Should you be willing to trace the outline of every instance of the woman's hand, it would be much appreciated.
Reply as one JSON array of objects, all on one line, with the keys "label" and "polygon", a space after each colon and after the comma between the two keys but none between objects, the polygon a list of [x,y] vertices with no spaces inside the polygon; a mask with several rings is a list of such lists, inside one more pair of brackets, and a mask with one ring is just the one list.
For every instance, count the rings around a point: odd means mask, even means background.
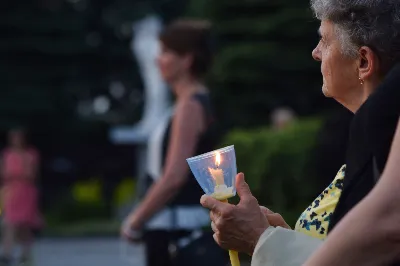
[{"label": "woman's hand", "polygon": [[120,232],[121,237],[126,240],[130,242],[139,243],[142,239],[142,235],[141,228],[138,223],[134,213],[133,213],[126,218],[121,227]]},{"label": "woman's hand", "polygon": [[247,253],[248,254],[253,254],[254,249],[261,235],[270,225],[267,219],[261,209],[256,199],[252,194],[247,184],[244,179],[244,175],[241,173],[236,176],[236,184],[237,192],[240,198],[239,204],[235,206],[227,203],[223,203],[209,196],[204,195],[201,199],[201,204],[205,207],[211,210],[210,215],[212,222],[212,228],[214,232],[214,239],[223,248]]},{"label": "woman's hand", "polygon": [[279,213],[275,213],[269,209],[263,206],[260,206],[260,208],[263,213],[267,219],[270,225],[276,227],[280,227],[288,229],[291,229],[291,227],[287,224],[283,218]]}]

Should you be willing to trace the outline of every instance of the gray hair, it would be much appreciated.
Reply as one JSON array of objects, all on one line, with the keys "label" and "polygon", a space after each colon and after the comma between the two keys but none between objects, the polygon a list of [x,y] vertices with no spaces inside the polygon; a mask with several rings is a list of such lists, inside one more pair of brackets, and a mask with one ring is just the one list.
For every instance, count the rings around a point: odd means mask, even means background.
[{"label": "gray hair", "polygon": [[400,59],[400,0],[311,0],[311,7],[316,17],[320,20],[329,20],[335,24],[337,36],[340,41],[343,54],[352,57],[358,56],[358,49],[362,46],[367,46],[374,50],[382,62],[383,68],[387,71],[394,63]]}]

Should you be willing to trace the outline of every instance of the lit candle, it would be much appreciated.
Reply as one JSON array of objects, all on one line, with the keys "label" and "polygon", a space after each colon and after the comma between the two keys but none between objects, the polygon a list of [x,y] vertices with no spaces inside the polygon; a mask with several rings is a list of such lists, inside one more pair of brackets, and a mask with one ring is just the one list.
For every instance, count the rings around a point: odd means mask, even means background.
[{"label": "lit candle", "polygon": [[215,163],[217,167],[216,169],[210,168],[209,167],[209,171],[214,180],[215,180],[216,186],[224,185],[224,177],[223,170],[218,168],[221,162],[221,157],[219,152],[216,152],[216,157],[215,155],[216,160]]},{"label": "lit candle", "polygon": [[[224,182],[224,175],[223,170],[219,168],[221,161],[221,156],[219,152],[216,152],[215,161],[216,166],[217,168],[216,169],[210,168],[209,169],[211,175],[215,181],[215,186],[213,195],[216,199],[227,203],[229,198],[233,196],[232,189],[227,187]],[[232,266],[240,266],[240,263],[237,251],[229,250],[229,254]]]}]

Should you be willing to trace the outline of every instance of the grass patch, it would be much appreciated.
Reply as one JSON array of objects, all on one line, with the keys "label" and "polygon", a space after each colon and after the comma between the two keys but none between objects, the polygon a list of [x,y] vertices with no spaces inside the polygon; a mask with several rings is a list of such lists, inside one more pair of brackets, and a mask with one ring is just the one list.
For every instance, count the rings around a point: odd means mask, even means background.
[{"label": "grass patch", "polygon": [[94,237],[115,236],[113,237],[119,236],[119,232],[121,223],[119,221],[111,220],[96,220],[92,221],[87,221],[75,222],[73,223],[46,227],[41,234],[45,237],[69,237],[73,238],[86,237]]}]

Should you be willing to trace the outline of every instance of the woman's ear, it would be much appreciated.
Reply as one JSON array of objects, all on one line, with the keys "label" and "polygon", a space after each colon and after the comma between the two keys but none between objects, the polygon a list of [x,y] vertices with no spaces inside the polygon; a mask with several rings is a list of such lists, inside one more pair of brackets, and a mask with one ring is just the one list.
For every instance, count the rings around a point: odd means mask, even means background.
[{"label": "woman's ear", "polygon": [[362,46],[359,50],[359,59],[358,66],[359,78],[362,80],[366,80],[370,78],[373,74],[378,72],[379,64],[378,56],[376,54],[372,49],[366,46]]},{"label": "woman's ear", "polygon": [[189,54],[184,55],[183,62],[186,69],[191,69],[193,64],[194,58],[194,56],[193,55],[188,53]]}]

